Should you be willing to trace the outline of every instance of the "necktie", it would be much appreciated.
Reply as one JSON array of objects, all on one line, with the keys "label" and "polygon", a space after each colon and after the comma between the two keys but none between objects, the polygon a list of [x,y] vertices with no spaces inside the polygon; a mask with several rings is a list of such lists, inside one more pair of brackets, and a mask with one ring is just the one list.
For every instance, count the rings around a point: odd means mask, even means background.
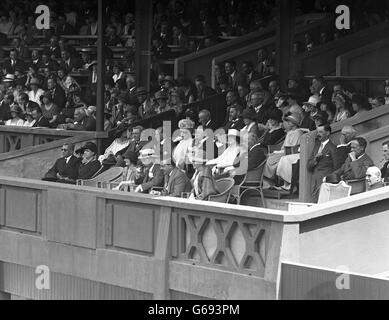
[{"label": "necktie", "polygon": [[324,143],[321,143],[321,145],[318,151],[318,154],[321,154],[324,148]]}]

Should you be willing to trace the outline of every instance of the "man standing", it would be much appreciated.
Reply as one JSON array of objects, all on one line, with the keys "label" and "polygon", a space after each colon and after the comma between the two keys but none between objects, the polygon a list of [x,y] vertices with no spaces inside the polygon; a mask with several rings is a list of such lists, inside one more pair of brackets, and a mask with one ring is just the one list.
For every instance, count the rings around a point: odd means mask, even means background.
[{"label": "man standing", "polygon": [[320,187],[324,177],[331,173],[335,170],[338,169],[339,165],[337,162],[336,149],[335,145],[328,139],[331,133],[331,126],[328,124],[322,126],[318,127],[317,132],[317,142],[309,159],[307,165],[308,170],[312,172],[311,189],[313,202],[317,203],[320,189]]},{"label": "man standing", "polygon": [[48,181],[64,183],[74,183],[78,176],[78,171],[80,164],[80,159],[73,155],[74,151],[74,144],[64,144],[61,149],[61,153],[62,157],[56,161],[53,167],[47,172],[42,180],[44,181]]}]

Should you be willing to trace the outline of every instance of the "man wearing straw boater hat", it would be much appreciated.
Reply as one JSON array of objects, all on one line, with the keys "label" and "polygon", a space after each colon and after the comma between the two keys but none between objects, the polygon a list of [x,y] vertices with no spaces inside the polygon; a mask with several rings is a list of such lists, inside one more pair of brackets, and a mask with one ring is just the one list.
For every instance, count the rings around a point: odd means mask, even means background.
[{"label": "man wearing straw boater hat", "polygon": [[157,163],[160,157],[161,156],[157,155],[153,149],[146,148],[140,151],[140,155],[138,159],[145,165],[145,177],[142,184],[138,186],[135,190],[135,192],[142,193],[150,193],[151,189],[157,187],[159,188],[163,187],[164,181],[164,174],[161,168],[160,164]]}]

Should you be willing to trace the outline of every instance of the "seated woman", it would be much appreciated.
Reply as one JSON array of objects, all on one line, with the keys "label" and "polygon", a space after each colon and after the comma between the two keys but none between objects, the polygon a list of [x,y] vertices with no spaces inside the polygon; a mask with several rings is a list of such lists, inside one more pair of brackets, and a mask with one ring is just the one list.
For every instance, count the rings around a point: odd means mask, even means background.
[{"label": "seated woman", "polygon": [[334,96],[333,101],[336,107],[336,113],[334,118],[334,122],[338,122],[344,120],[345,120],[351,117],[350,104],[347,97],[341,93],[339,93]]},{"label": "seated woman", "polygon": [[112,156],[116,157],[120,152],[127,148],[130,143],[130,140],[128,136],[127,129],[123,129],[122,132],[118,133],[117,137],[112,143],[105,151],[103,155],[100,155],[98,159],[101,163],[109,157]]},{"label": "seated woman", "polygon": [[285,132],[282,126],[282,116],[283,115],[278,112],[274,111],[270,111],[268,115],[269,119],[267,123],[267,129],[264,135],[259,141],[261,143],[261,147],[267,149],[268,146],[277,144],[284,136],[285,138]]},{"label": "seated woman", "polygon": [[[284,127],[287,132],[285,140],[281,150],[277,150],[270,154],[267,160],[264,171],[264,176],[269,184],[273,187],[276,174],[282,178],[290,183],[291,177],[291,164],[298,160],[299,155],[297,154],[286,155],[286,150],[288,150],[288,147],[296,147],[300,145],[300,139],[304,132],[300,128],[301,118],[301,114],[295,113],[297,114],[291,114],[284,118]],[[278,169],[280,161],[283,157],[287,158],[282,161],[282,166]],[[285,167],[289,167],[285,164],[290,164],[290,172]]]},{"label": "seated woman", "polygon": [[41,107],[44,118],[45,118],[49,121],[50,125],[50,127],[56,128],[57,127],[57,123],[56,122],[59,112],[57,105],[54,104],[52,97],[50,93],[51,92],[45,92],[42,96],[41,98],[42,102]]},{"label": "seated woman", "polygon": [[19,106],[15,105],[13,105],[10,109],[11,119],[7,120],[5,123],[6,126],[23,126],[25,122],[22,118],[21,120],[22,113],[22,109]]},{"label": "seated woman", "polygon": [[82,159],[81,164],[79,168],[78,175],[78,179],[85,180],[90,179],[100,170],[101,166],[100,162],[97,159],[97,152],[98,152],[96,144],[95,144],[91,142],[87,142],[84,147],[83,147],[75,152],[82,155]]},{"label": "seated woman", "polygon": [[174,149],[172,155],[173,160],[178,168],[185,171],[190,177],[193,173],[189,160],[189,154],[194,142],[194,140],[192,136],[194,127],[194,122],[188,119],[183,119],[178,124],[180,131],[180,136],[176,138],[173,136],[173,142],[179,141],[177,145]]},{"label": "seated woman", "polygon": [[227,136],[228,140],[228,146],[224,152],[220,156],[215,159],[208,161],[207,164],[209,166],[214,166],[213,172],[215,176],[220,177],[224,176],[229,175],[228,172],[234,169],[234,165],[239,161],[238,157],[241,151],[240,144],[240,134],[238,130],[234,129],[230,129]]},{"label": "seated woman", "polygon": [[67,73],[64,67],[60,67],[57,71],[57,73],[58,77],[57,82],[61,88],[65,91],[65,92],[67,96],[70,92],[70,89],[72,85],[81,90],[81,89],[79,85],[75,79],[68,74]]},{"label": "seated woman", "polygon": [[210,195],[214,195],[218,194],[218,189],[217,191],[215,180],[212,174],[211,167],[207,166],[206,163],[207,161],[204,152],[200,149],[196,149],[193,153],[190,158],[191,162],[196,170],[191,181],[193,188],[189,199],[205,200],[206,201]]}]

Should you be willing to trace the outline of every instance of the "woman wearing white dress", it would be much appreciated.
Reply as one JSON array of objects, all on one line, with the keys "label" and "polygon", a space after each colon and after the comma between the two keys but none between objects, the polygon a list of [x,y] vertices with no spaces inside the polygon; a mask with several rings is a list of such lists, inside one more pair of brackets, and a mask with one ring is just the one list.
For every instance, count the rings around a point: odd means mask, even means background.
[{"label": "woman wearing white dress", "polygon": [[348,108],[347,107],[347,102],[346,98],[343,94],[337,93],[333,99],[333,101],[336,107],[336,113],[334,118],[334,122],[338,122],[344,120],[352,116]]},{"label": "woman wearing white dress", "polygon": [[301,115],[297,113],[292,114],[284,118],[284,127],[287,132],[284,143],[280,150],[277,150],[270,154],[266,163],[264,170],[264,175],[267,179],[274,180],[276,174],[285,180],[290,182],[291,178],[292,169],[291,165],[299,159],[299,154],[286,155],[285,151],[287,147],[295,147],[300,145],[301,136],[305,133],[300,128],[301,119]]},{"label": "woman wearing white dress", "polygon": [[173,142],[179,141],[178,145],[175,148],[172,155],[174,161],[177,167],[183,170],[187,169],[187,165],[190,165],[189,157],[193,144],[192,132],[194,127],[194,122],[188,119],[184,119],[179,122],[178,126],[180,130],[180,136],[176,138],[173,136]]},{"label": "woman wearing white dress", "polygon": [[40,105],[41,103],[40,97],[45,93],[43,92],[45,91],[40,88],[40,83],[39,79],[35,78],[32,78],[30,81],[29,85],[31,90],[28,92],[29,100],[34,102]]},{"label": "woman wearing white dress", "polygon": [[8,126],[22,126],[24,125],[24,121],[22,118],[21,120],[22,110],[19,106],[15,105],[13,105],[10,109],[11,119],[6,121],[5,125]]}]

